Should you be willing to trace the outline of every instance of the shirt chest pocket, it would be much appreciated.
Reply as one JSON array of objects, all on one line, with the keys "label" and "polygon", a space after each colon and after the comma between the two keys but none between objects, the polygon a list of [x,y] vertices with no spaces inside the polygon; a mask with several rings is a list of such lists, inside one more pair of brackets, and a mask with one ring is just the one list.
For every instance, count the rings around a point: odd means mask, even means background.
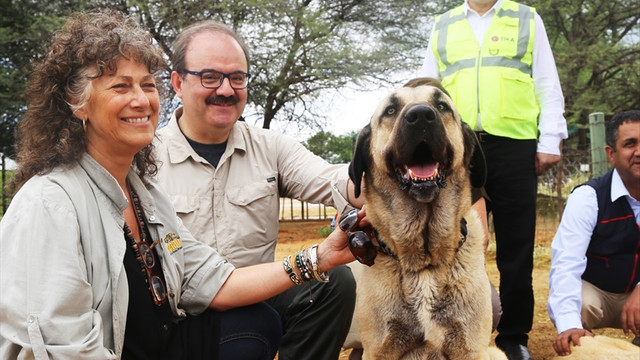
[{"label": "shirt chest pocket", "polygon": [[251,211],[258,210],[272,210],[272,201],[277,201],[278,188],[276,175],[273,175],[260,180],[234,187],[228,187],[226,191],[226,197],[228,202],[234,206],[245,207],[249,208]]},{"label": "shirt chest pocket", "polygon": [[206,239],[214,237],[212,232],[213,230],[212,222],[210,221],[211,213],[211,201],[210,197],[198,197],[194,195],[189,196],[181,194],[171,194],[170,199],[173,204],[176,214],[180,217],[184,224],[189,230],[193,234],[198,238]]},{"label": "shirt chest pocket", "polygon": [[190,214],[195,212],[200,206],[198,202],[198,198],[195,196],[180,195],[172,194],[170,198],[173,204],[176,213],[181,214]]}]

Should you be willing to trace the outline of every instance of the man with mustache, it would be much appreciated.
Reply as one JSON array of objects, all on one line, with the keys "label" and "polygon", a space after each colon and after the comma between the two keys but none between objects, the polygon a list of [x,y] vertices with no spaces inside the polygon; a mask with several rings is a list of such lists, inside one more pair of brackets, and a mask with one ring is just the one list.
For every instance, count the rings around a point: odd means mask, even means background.
[{"label": "man with mustache", "polygon": [[[342,212],[349,204],[361,207],[354,195],[353,184],[349,182],[347,165],[330,165],[306,149],[297,141],[276,132],[251,126],[240,120],[247,101],[250,64],[249,51],[239,35],[224,25],[211,21],[204,21],[188,27],[176,38],[173,49],[171,82],[178,97],[182,99],[182,106],[175,111],[168,125],[158,131],[156,143],[158,157],[161,162],[158,175],[159,181],[169,194],[180,217],[195,237],[213,247],[232,264],[238,267],[273,261],[278,233],[279,197],[288,197],[335,207]],[[281,316],[283,328],[279,359],[337,359],[350,326],[355,302],[355,281],[349,268],[342,266],[328,272],[330,282],[309,281],[267,301]],[[232,333],[221,341],[220,348],[238,359],[242,352],[243,341],[253,341],[238,335],[242,330],[224,330],[260,319],[234,320],[223,322],[222,332]]]}]

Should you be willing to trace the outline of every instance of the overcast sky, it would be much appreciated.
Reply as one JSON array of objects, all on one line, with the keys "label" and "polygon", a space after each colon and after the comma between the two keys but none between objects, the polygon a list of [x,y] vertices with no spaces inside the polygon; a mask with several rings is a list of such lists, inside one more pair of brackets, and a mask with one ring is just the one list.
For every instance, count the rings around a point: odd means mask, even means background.
[{"label": "overcast sky", "polygon": [[[314,105],[326,116],[327,122],[324,130],[339,136],[347,134],[353,131],[358,131],[368,124],[372,116],[380,101],[391,91],[395,88],[400,86],[408,80],[416,75],[417,71],[400,75],[394,80],[395,86],[391,85],[389,87],[363,90],[357,90],[352,87],[346,87],[340,90],[328,92],[321,96]],[[271,129],[277,130],[295,138],[300,141],[305,141],[316,132],[308,129],[300,131],[295,124],[285,123],[279,122],[274,120],[271,125]],[[255,120],[248,118],[247,122],[258,126],[262,126],[262,118]]]}]

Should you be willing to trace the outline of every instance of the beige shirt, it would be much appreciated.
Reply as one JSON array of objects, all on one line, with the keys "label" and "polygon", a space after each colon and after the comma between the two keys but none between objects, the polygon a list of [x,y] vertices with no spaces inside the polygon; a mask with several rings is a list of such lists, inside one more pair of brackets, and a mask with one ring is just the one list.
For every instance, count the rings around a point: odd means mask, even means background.
[{"label": "beige shirt", "polygon": [[271,130],[262,129],[239,121],[233,127],[224,152],[216,169],[193,150],[179,128],[177,119],[182,115],[182,108],[178,108],[167,125],[159,130],[155,143],[159,164],[158,180],[168,193],[179,216],[195,238],[213,247],[232,264],[239,267],[254,264],[274,261],[278,229],[280,196],[336,207],[340,212],[348,205],[347,196],[348,168],[346,164],[332,165],[310,152],[296,140]]}]

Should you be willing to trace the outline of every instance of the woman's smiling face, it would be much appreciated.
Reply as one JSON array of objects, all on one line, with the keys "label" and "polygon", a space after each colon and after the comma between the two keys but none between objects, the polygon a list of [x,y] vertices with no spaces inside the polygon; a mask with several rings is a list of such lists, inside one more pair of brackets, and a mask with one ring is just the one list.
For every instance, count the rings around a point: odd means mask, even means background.
[{"label": "woman's smiling face", "polygon": [[91,92],[87,104],[75,112],[79,119],[86,120],[87,151],[95,158],[106,156],[117,156],[132,157],[140,150],[152,141],[158,122],[159,96],[154,77],[146,66],[134,60],[123,58],[117,61],[117,70],[113,73],[106,73],[102,76],[93,80]]}]

